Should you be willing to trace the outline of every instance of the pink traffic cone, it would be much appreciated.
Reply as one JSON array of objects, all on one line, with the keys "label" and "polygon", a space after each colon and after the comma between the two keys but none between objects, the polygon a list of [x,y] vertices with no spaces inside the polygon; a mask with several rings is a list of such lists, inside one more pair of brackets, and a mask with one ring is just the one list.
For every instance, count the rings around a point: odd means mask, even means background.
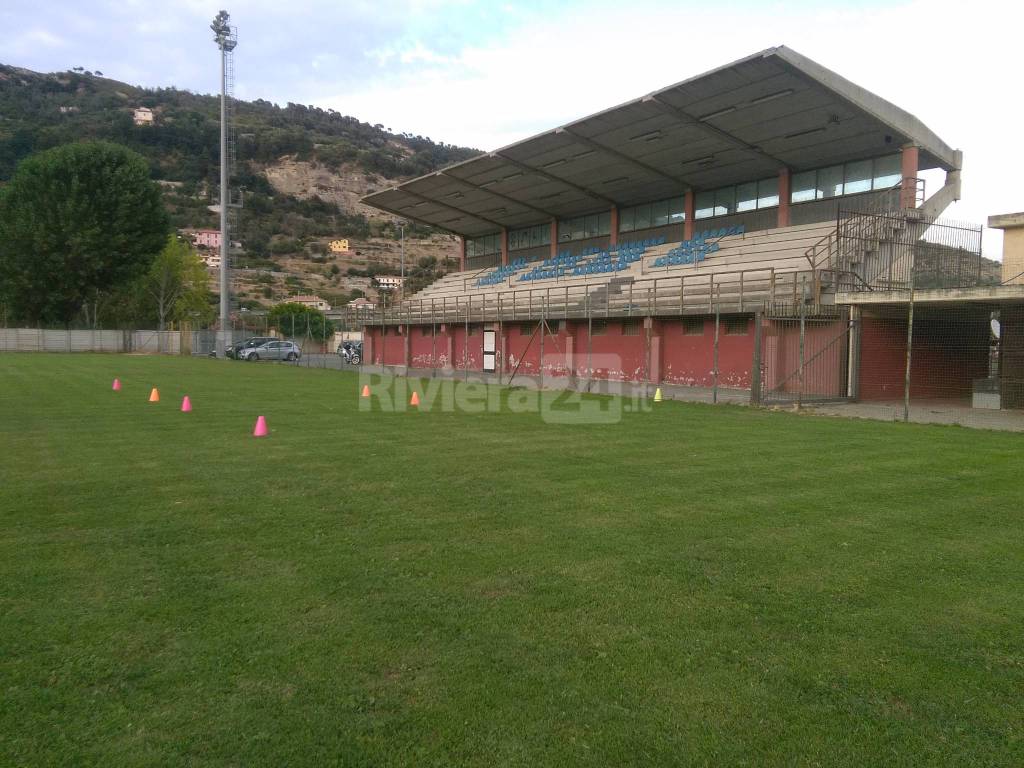
[{"label": "pink traffic cone", "polygon": [[254,437],[264,437],[268,436],[268,427],[264,416],[260,415],[257,419],[253,434]]},{"label": "pink traffic cone", "polygon": [[192,411],[192,407],[191,402],[189,396],[185,395],[183,399],[181,407],[181,412],[188,413]]},{"label": "pink traffic cone", "polygon": [[112,385],[112,391],[121,391],[122,386],[120,380],[117,378],[115,378]]}]

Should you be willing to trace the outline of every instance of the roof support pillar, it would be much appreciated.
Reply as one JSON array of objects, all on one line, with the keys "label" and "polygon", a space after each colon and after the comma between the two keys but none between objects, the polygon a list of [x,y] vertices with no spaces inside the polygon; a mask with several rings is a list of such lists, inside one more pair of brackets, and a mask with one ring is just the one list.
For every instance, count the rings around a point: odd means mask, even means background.
[{"label": "roof support pillar", "polygon": [[502,266],[508,265],[510,260],[509,257],[509,232],[507,227],[502,227],[501,232],[500,255]]},{"label": "roof support pillar", "polygon": [[613,246],[618,244],[619,216],[618,206],[613,205],[610,210],[610,222],[609,245]]},{"label": "roof support pillar", "polygon": [[919,148],[911,144],[902,146],[901,165],[902,185],[900,199],[900,208],[907,209],[916,207],[917,180],[919,169]]},{"label": "roof support pillar", "polygon": [[778,179],[778,192],[779,200],[777,226],[781,228],[790,226],[791,179],[790,169],[786,167],[779,168]]},{"label": "roof support pillar", "polygon": [[693,189],[686,191],[684,198],[684,240],[689,240],[693,237],[695,224],[694,220],[695,212],[695,202]]},{"label": "roof support pillar", "polygon": [[466,271],[466,240],[465,236],[459,236],[460,245],[459,268],[460,271]]},{"label": "roof support pillar", "polygon": [[550,258],[554,259],[557,255],[558,251],[558,220],[553,218],[550,225],[551,229],[550,234]]}]

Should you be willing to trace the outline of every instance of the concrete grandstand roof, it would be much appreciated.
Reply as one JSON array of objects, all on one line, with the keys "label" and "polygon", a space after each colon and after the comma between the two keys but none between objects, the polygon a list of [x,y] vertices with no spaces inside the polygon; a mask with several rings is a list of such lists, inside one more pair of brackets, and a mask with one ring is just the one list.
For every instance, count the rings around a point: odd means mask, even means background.
[{"label": "concrete grandstand roof", "polygon": [[960,155],[912,115],[790,49],[780,45],[620,105],[363,198],[363,203],[468,237],[602,210],[679,195],[689,189],[700,190],[772,176],[783,166],[797,171],[893,152],[908,142],[920,147],[920,168],[959,169]]}]

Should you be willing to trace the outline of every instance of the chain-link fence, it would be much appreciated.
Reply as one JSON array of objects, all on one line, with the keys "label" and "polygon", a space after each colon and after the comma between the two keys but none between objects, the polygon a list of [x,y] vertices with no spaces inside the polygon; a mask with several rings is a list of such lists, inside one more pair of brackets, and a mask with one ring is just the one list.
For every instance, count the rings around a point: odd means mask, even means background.
[{"label": "chain-link fence", "polygon": [[256,337],[283,339],[296,342],[302,354],[316,360],[325,355],[333,356],[342,340],[359,337],[358,326],[348,316],[333,320],[320,315],[291,316],[283,329],[272,328],[267,315],[260,313],[240,313],[232,319],[230,327],[223,332],[218,327],[194,328],[188,323],[171,324],[166,330],[95,326],[87,326],[80,324],[11,327],[0,323],[0,352],[85,352],[223,356],[227,348]]}]

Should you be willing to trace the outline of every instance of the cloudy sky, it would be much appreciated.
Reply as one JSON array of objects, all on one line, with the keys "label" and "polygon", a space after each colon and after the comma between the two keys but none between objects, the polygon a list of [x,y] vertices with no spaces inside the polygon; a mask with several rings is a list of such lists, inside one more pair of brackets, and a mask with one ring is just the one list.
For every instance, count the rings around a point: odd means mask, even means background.
[{"label": "cloudy sky", "polygon": [[[787,45],[915,114],[951,145],[964,150],[963,201],[948,209],[945,216],[982,223],[989,214],[1024,210],[1023,187],[1012,179],[1024,169],[1019,156],[1024,110],[1019,86],[1024,5],[1020,0],[861,0],[857,2],[690,2],[683,0],[473,2],[469,0],[164,0],[48,0],[43,14],[39,2],[4,0],[0,5],[0,61],[45,72],[80,66],[141,86],[175,86],[201,92],[217,91],[218,62],[207,24],[224,4],[240,32],[236,64],[237,96],[331,107],[362,120],[456,144],[490,150],[774,45]],[[986,230],[986,254],[999,255],[1000,234]],[[941,184],[941,175],[929,179],[930,190]]]}]

